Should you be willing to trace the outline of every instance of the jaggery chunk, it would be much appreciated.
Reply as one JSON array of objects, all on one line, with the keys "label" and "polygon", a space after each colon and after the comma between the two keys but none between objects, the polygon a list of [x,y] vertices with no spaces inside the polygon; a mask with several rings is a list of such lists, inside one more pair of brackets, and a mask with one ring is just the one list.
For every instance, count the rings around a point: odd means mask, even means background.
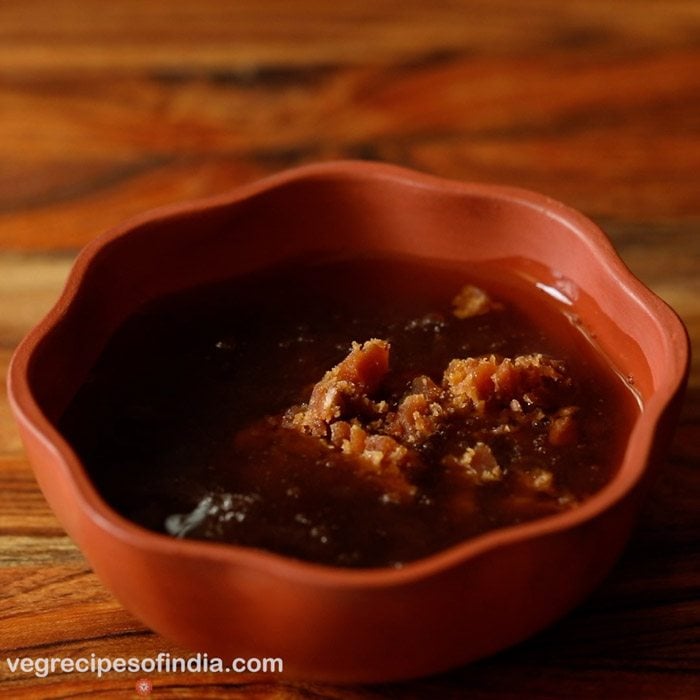
[{"label": "jaggery chunk", "polygon": [[436,432],[444,413],[441,403],[444,393],[429,377],[422,375],[413,380],[410,393],[401,400],[396,411],[387,421],[387,431],[405,442],[413,444],[425,441]]},{"label": "jaggery chunk", "polygon": [[411,394],[422,394],[429,402],[436,402],[441,401],[444,393],[441,387],[434,382],[431,378],[425,375],[419,375],[414,378],[411,384]]},{"label": "jaggery chunk", "polygon": [[329,424],[346,416],[353,409],[372,409],[368,398],[376,389],[389,369],[389,346],[387,342],[379,339],[372,339],[360,345],[354,341],[351,351],[346,358],[326,373],[314,387],[306,409],[301,415],[297,414],[293,419],[294,423],[301,424],[311,435],[326,436]]},{"label": "jaggery chunk", "polygon": [[553,475],[551,471],[541,468],[535,468],[527,474],[532,488],[537,491],[546,492],[552,490],[554,484],[553,479]]},{"label": "jaggery chunk", "polygon": [[443,460],[444,466],[460,468],[463,474],[478,484],[500,481],[504,477],[504,472],[495,457],[490,447],[479,440],[473,447],[468,447],[461,456],[448,455]]},{"label": "jaggery chunk", "polygon": [[578,432],[574,415],[578,409],[573,406],[569,406],[558,411],[555,415],[549,427],[548,436],[549,443],[558,447],[572,444],[576,441]]},{"label": "jaggery chunk", "polygon": [[385,402],[374,402],[372,398],[389,368],[389,345],[385,340],[371,339],[361,345],[355,341],[347,357],[326,373],[314,387],[307,405],[293,408],[283,417],[283,425],[318,439],[329,447],[337,449],[354,461],[360,471],[380,481],[387,496],[393,500],[414,496],[416,490],[407,477],[408,473],[420,467],[420,459],[415,452],[388,435],[371,433],[360,423],[360,418],[371,419],[382,413],[386,406]]},{"label": "jaggery chunk", "polygon": [[456,359],[450,362],[443,376],[443,384],[449,393],[455,408],[466,408],[471,407],[482,412],[486,404],[498,404],[509,405],[514,399],[529,405],[539,405],[546,402],[552,385],[566,385],[569,381],[564,371],[562,363],[537,353],[511,358],[498,358],[494,355],[476,358]]},{"label": "jaggery chunk", "polygon": [[341,450],[347,456],[355,459],[362,472],[371,477],[380,479],[384,490],[394,501],[412,497],[416,492],[416,488],[407,478],[407,474],[420,468],[420,459],[416,453],[387,435],[370,434],[358,423],[348,423],[344,421],[338,421],[331,426],[331,440],[333,445]]},{"label": "jaggery chunk", "polygon": [[443,409],[436,403],[431,404],[423,394],[410,394],[402,400],[397,410],[396,419],[396,425],[399,429],[399,433],[408,443],[413,443],[427,439],[436,431],[439,418]]},{"label": "jaggery chunk", "polygon": [[471,285],[465,285],[452,300],[453,314],[457,319],[464,319],[485,314],[493,310],[503,309],[503,305],[492,300],[485,291],[478,287]]}]

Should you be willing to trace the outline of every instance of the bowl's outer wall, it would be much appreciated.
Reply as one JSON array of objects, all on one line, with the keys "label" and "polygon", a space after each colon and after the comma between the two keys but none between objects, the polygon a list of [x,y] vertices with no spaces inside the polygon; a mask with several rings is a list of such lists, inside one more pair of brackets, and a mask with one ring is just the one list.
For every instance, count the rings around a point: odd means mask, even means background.
[{"label": "bowl's outer wall", "polygon": [[[615,504],[586,521],[547,529],[530,538],[514,538],[424,576],[396,578],[394,584],[341,584],[276,566],[267,555],[264,567],[226,547],[173,541],[122,522],[96,495],[77,459],[52,426],[31,410],[34,398],[50,421],[59,416],[111,333],[141,302],[171,291],[240,274],[313,251],[347,253],[371,251],[465,261],[502,259],[535,261],[548,276],[543,282],[569,292],[576,310],[615,363],[633,376],[643,397],[648,398],[682,359],[671,355],[661,322],[608,269],[613,250],[572,231],[583,219],[572,222],[564,208],[541,197],[535,205],[489,187],[453,190],[401,172],[350,167],[306,172],[223,203],[199,205],[117,230],[80,262],[68,288],[76,297],[58,304],[51,329],[40,337],[32,354],[20,347],[18,364],[26,361],[30,399],[11,383],[13,399],[30,460],[49,503],[95,569],[124,605],[156,630],[190,647],[221,655],[282,656],[291,675],[329,680],[372,681],[403,678],[441,670],[492,652],[521,639],[555,619],[584,597],[608,571],[628,537],[645,481],[637,479]],[[650,455],[664,450],[674,415],[668,409],[657,431],[632,442],[623,468],[644,473]]]}]

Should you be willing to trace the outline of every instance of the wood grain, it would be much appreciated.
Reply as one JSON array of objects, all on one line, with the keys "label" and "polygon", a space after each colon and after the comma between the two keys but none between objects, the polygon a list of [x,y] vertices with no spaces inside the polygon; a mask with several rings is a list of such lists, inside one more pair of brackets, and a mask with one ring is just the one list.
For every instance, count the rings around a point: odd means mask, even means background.
[{"label": "wood grain", "polygon": [[[700,332],[700,5],[694,0],[527,0],[438,0],[382,0],[329,3],[318,0],[152,1],[5,0],[0,6],[0,370],[4,377],[13,348],[58,296],[78,246],[123,218],[159,204],[216,193],[290,165],[332,158],[380,159],[463,180],[482,180],[534,188],[583,210],[603,227],[632,271],[678,311],[696,348]],[[441,698],[612,698],[688,699],[700,696],[700,363],[693,359],[688,395],[666,467],[622,561],[590,600],[557,625],[512,650],[443,675],[406,683],[367,687],[341,687],[206,674],[153,674],[154,696],[358,700]],[[12,420],[3,383],[0,406],[0,696],[12,698],[133,697],[136,675],[52,674],[45,678],[8,671],[6,658],[46,657],[187,655],[134,620],[104,588],[51,513],[35,483]]]},{"label": "wood grain", "polygon": [[280,3],[197,3],[141,3],[8,2],[0,5],[0,161],[0,245],[18,248],[75,247],[126,216],[163,203],[218,192],[285,166],[314,160],[354,157],[387,160],[459,179],[497,181],[540,189],[594,215],[658,222],[697,214],[698,173],[700,169],[700,62],[697,45],[700,17],[697,2],[620,2],[614,10],[608,2],[537,2],[515,2],[426,4],[385,2],[353,6],[307,2],[290,14]]}]

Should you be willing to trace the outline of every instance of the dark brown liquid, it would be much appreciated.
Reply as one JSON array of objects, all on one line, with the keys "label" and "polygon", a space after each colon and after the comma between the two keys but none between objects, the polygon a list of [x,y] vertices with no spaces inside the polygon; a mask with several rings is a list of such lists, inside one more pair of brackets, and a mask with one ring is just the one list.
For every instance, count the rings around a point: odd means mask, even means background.
[{"label": "dark brown liquid", "polygon": [[[586,499],[609,481],[619,463],[637,408],[634,396],[555,301],[524,280],[503,283],[484,269],[458,269],[421,261],[370,259],[296,265],[158,300],[134,315],[117,331],[62,418],[60,427],[80,456],[101,494],[116,510],[145,527],[187,536],[232,542],[322,563],[355,567],[396,566],[427,555],[485,531],[556,513]],[[418,479],[419,496],[407,504],[387,500],[376,483],[359,476],[346,456],[310,442],[295,443],[291,437],[240,447],[234,437],[253,422],[308,400],[312,386],[347,354],[351,343],[377,337],[391,342],[391,370],[381,394],[392,401],[418,373],[439,379],[451,359],[494,354],[505,357],[541,352],[564,361],[575,386],[566,400],[578,406],[576,442],[557,448],[547,445],[538,427],[509,438],[494,437],[492,446],[506,475],[497,483],[468,487],[453,483],[439,463],[429,463],[440,439],[467,442],[485,426],[464,424],[448,435],[438,436],[421,448],[429,467]],[[450,314],[450,300],[465,283],[477,283],[506,306],[502,311],[460,320]],[[523,488],[518,473],[540,463],[554,475],[555,490],[534,493]]]}]

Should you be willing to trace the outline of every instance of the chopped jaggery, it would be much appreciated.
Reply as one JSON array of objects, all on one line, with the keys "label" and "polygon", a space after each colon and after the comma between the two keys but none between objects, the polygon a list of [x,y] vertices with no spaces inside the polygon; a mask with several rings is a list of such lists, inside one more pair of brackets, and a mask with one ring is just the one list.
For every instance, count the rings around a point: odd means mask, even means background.
[{"label": "chopped jaggery", "polygon": [[390,416],[387,421],[387,429],[390,434],[394,435],[409,444],[413,444],[425,441],[437,431],[444,412],[443,406],[436,400],[424,393],[410,393],[401,400],[395,413]]},{"label": "chopped jaggery", "polygon": [[565,387],[571,383],[564,371],[562,363],[540,354],[536,353],[509,358],[498,358],[494,355],[483,357],[460,359],[455,359],[450,362],[443,377],[443,384],[448,391],[455,407],[465,408],[471,405],[476,411],[483,411],[486,404],[497,404],[509,405],[513,400],[530,405],[539,405],[547,402],[554,386]]},{"label": "chopped jaggery", "polygon": [[353,342],[350,352],[343,360],[327,372],[313,388],[308,404],[290,409],[283,418],[283,425],[315,437],[356,461],[360,471],[381,479],[387,493],[393,496],[413,495],[416,489],[406,480],[405,473],[419,466],[421,461],[417,454],[388,435],[368,433],[359,418],[375,418],[383,412],[385,402],[374,402],[372,397],[389,368],[389,343],[383,340],[372,339],[362,344]]},{"label": "chopped jaggery", "polygon": [[[290,409],[283,418],[282,425],[317,439],[323,444],[353,460],[358,474],[370,477],[382,485],[385,495],[393,499],[411,498],[418,492],[415,481],[425,466],[420,450],[436,436],[460,430],[460,426],[491,411],[496,419],[487,432],[494,438],[545,421],[549,425],[547,436],[551,446],[566,445],[575,437],[574,407],[566,406],[548,415],[543,409],[551,403],[553,388],[565,389],[571,384],[563,363],[538,353],[507,358],[494,355],[452,359],[444,372],[441,386],[425,375],[414,376],[406,393],[394,401],[393,407],[385,400],[377,401],[384,379],[390,372],[390,342],[374,338],[363,343],[353,342],[349,354],[325,374],[312,390],[308,403]],[[444,467],[453,469],[453,475],[475,484],[489,484],[503,479],[507,469],[499,464],[490,446],[481,439],[469,444],[462,444],[459,454],[445,453],[440,462]],[[551,472],[527,473],[520,483],[536,491],[551,491]]]},{"label": "chopped jaggery", "polygon": [[577,433],[576,422],[574,416],[577,410],[576,406],[569,406],[562,409],[555,414],[550,425],[548,433],[548,438],[551,445],[558,446],[563,446],[573,444],[577,437]]},{"label": "chopped jaggery", "polygon": [[369,397],[375,390],[388,370],[388,361],[389,347],[386,341],[371,339],[363,344],[353,343],[351,351],[345,359],[326,373],[314,387],[305,410],[294,415],[292,419],[294,424],[312,435],[325,436],[329,425],[334,421],[346,416],[351,412],[367,412],[376,409]]},{"label": "chopped jaggery", "polygon": [[503,305],[499,302],[494,302],[482,288],[469,284],[462,287],[456,296],[452,299],[453,315],[459,319],[464,319],[482,315],[494,310],[502,309]]},{"label": "chopped jaggery", "polygon": [[460,468],[460,473],[478,483],[487,483],[501,480],[505,474],[497,461],[490,447],[482,442],[478,442],[472,447],[467,447],[461,456],[448,455],[441,461],[445,466]]},{"label": "chopped jaggery", "polygon": [[340,440],[340,448],[343,454],[356,459],[360,472],[381,480],[385,494],[397,500],[415,496],[417,488],[407,478],[410,471],[420,466],[420,459],[417,454],[387,435],[369,434],[356,422],[349,426],[348,437]]}]

